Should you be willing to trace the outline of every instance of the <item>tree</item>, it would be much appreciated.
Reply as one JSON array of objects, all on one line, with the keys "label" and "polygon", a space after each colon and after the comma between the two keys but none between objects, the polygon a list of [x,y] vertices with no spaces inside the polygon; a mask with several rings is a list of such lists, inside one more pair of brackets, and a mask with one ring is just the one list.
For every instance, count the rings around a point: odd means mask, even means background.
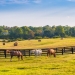
[{"label": "tree", "polygon": [[2,30],[2,31],[1,35],[3,39],[8,39],[9,37],[8,38],[9,33],[8,30]]},{"label": "tree", "polygon": [[9,39],[16,39],[17,38],[16,33],[16,29],[19,27],[15,26],[13,27],[11,27],[9,31]]},{"label": "tree", "polygon": [[65,32],[65,36],[71,36],[71,32],[70,29],[71,27],[67,25],[65,26],[63,26]]},{"label": "tree", "polygon": [[61,26],[57,26],[55,30],[55,35],[62,37],[66,36],[65,35],[65,32],[63,27],[60,25]]},{"label": "tree", "polygon": [[44,26],[43,29],[44,31],[49,30],[50,30],[51,27],[48,25]]},{"label": "tree", "polygon": [[24,27],[21,27],[23,31],[23,35],[22,35],[24,39],[28,39],[30,37],[29,34],[31,30],[26,26],[22,26]]},{"label": "tree", "polygon": [[46,26],[44,26],[43,29],[43,37],[49,37],[50,38],[54,36],[54,32],[55,30],[51,27],[48,25]]},{"label": "tree", "polygon": [[15,32],[16,38],[22,38],[23,32],[22,28],[18,27],[19,28],[16,28]]},{"label": "tree", "polygon": [[32,39],[34,38],[34,33],[31,29],[29,32],[29,38]]},{"label": "tree", "polygon": [[69,30],[69,35],[75,37],[75,27],[71,27]]}]

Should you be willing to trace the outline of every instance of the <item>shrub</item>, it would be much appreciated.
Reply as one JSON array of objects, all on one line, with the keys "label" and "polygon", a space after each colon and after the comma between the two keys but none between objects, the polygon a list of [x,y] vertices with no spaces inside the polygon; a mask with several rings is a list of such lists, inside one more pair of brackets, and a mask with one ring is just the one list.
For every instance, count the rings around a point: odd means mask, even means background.
[{"label": "shrub", "polygon": [[42,39],[42,37],[40,36],[36,36],[35,39]]}]

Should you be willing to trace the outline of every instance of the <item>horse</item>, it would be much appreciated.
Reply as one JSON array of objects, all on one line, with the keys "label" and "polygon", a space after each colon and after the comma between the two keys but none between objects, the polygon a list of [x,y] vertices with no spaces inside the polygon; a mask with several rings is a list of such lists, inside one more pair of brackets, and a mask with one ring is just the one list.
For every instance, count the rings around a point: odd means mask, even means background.
[{"label": "horse", "polygon": [[56,54],[54,49],[48,49],[47,52],[47,56],[54,55],[52,56],[56,57]]},{"label": "horse", "polygon": [[42,52],[42,50],[40,49],[36,49],[34,50],[30,50],[30,54],[34,53],[36,57],[37,56],[41,56]]},{"label": "horse", "polygon": [[10,61],[12,61],[13,56],[17,56],[18,58],[19,61],[21,56],[21,60],[23,60],[23,53],[22,55],[21,51],[17,50],[6,50],[7,53],[10,53],[11,59],[10,57]]}]

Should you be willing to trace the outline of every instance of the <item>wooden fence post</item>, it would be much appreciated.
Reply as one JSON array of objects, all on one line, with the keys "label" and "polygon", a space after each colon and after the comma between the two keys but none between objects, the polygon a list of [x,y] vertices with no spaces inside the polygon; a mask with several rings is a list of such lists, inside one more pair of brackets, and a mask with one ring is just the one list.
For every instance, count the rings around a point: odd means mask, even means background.
[{"label": "wooden fence post", "polygon": [[30,55],[30,49],[29,51],[29,57]]},{"label": "wooden fence post", "polygon": [[24,49],[24,56],[26,56],[26,53]]},{"label": "wooden fence post", "polygon": [[71,50],[73,55],[73,48]]},{"label": "wooden fence post", "polygon": [[64,48],[64,53],[65,51],[65,46]]},{"label": "wooden fence post", "polygon": [[62,56],[64,51],[62,48]]},{"label": "wooden fence post", "polygon": [[56,47],[56,51],[57,53],[57,49]]},{"label": "wooden fence post", "polygon": [[4,53],[6,59],[6,50],[4,50]]}]

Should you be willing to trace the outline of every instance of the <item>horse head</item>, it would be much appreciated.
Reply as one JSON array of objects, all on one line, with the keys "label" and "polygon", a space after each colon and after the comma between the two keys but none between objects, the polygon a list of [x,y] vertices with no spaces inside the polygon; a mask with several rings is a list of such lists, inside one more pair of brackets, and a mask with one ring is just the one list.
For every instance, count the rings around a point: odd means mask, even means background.
[{"label": "horse head", "polygon": [[10,50],[6,50],[7,53],[10,53]]}]

